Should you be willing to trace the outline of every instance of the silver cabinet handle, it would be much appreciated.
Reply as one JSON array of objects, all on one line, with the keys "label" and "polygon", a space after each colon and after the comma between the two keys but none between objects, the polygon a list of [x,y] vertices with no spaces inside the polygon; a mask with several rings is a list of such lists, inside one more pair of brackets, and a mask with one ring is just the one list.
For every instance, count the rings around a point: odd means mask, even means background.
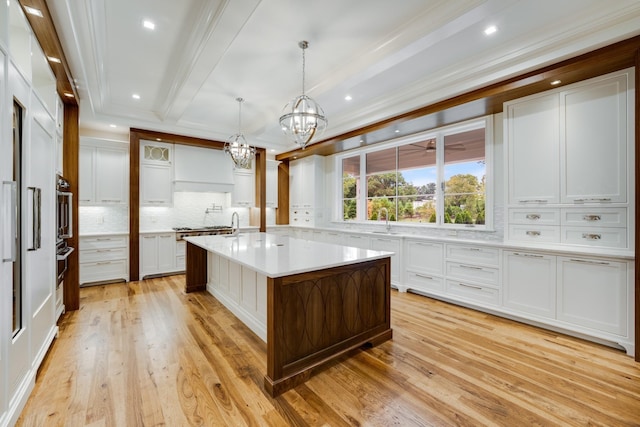
[{"label": "silver cabinet handle", "polygon": [[514,252],[513,255],[518,256],[528,257],[533,258],[543,258],[543,255],[530,254],[524,253],[520,253]]},{"label": "silver cabinet handle", "polygon": [[582,236],[583,239],[592,240],[600,240],[601,238],[601,234],[585,233],[583,233]]},{"label": "silver cabinet handle", "polygon": [[467,284],[461,283],[459,283],[460,286],[472,289],[478,290],[482,290],[483,288],[479,286],[475,286]]},{"label": "silver cabinet handle", "polygon": [[476,270],[483,270],[483,268],[481,267],[467,265],[461,264],[458,265],[462,268]]},{"label": "silver cabinet handle", "polygon": [[611,265],[609,264],[611,263],[602,261],[603,262],[597,261],[586,260],[580,259],[571,259],[570,257],[570,261],[575,262],[587,264],[598,265]]},{"label": "silver cabinet handle", "polygon": [[424,274],[415,273],[416,276],[422,278],[430,280],[433,280],[433,277],[432,276],[422,275]]},{"label": "silver cabinet handle", "polygon": [[541,235],[541,232],[539,231],[526,231],[526,235],[528,236],[537,237]]},{"label": "silver cabinet handle", "polygon": [[574,199],[574,202],[610,202],[611,200],[611,198],[584,198],[580,199]]},{"label": "silver cabinet handle", "polygon": [[523,203],[546,203],[549,201],[545,199],[529,199],[527,200],[521,200],[518,202]]},{"label": "silver cabinet handle", "polygon": [[599,215],[584,215],[583,218],[583,220],[588,221],[599,221],[601,220],[601,216]]},{"label": "silver cabinet handle", "polygon": [[7,208],[11,211],[5,217],[10,218],[9,223],[10,229],[10,233],[3,233],[8,238],[3,241],[3,253],[9,252],[9,257],[3,256],[3,262],[15,262],[17,253],[17,181],[3,181],[4,189],[11,195],[7,198],[11,201]]},{"label": "silver cabinet handle", "polygon": [[35,251],[41,248],[41,189],[37,187],[27,187],[28,191],[32,191],[32,238],[31,247],[27,248],[28,251]]},{"label": "silver cabinet handle", "polygon": [[527,214],[526,217],[526,219],[531,220],[538,220],[542,217],[541,216],[540,214]]}]

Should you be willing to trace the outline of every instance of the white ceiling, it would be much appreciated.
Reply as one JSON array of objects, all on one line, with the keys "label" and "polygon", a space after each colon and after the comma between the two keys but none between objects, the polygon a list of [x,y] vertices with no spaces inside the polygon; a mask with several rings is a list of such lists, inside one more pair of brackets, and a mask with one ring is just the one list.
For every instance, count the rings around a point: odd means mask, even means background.
[{"label": "white ceiling", "polygon": [[[632,0],[182,0],[48,0],[48,4],[79,90],[81,128],[123,132],[133,127],[225,141],[238,130],[238,97],[243,97],[242,129],[250,144],[281,152],[295,148],[283,135],[277,122],[285,104],[302,92],[302,52],[297,42],[308,39],[310,45],[306,52],[306,93],[321,104],[330,122],[322,140],[464,92],[640,34],[640,1]],[[499,30],[489,37],[482,31],[491,24]],[[156,23],[153,31],[143,28],[144,19]],[[134,93],[141,95],[139,100],[132,99]],[[347,93],[354,99],[345,101]]]}]

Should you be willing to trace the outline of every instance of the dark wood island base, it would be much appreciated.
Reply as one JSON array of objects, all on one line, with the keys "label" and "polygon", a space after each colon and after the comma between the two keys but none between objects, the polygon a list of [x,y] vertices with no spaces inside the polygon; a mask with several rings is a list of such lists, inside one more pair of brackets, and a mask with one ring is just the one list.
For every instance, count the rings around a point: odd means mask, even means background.
[{"label": "dark wood island base", "polygon": [[[274,278],[267,276],[267,373],[264,380],[265,390],[274,397],[306,381],[323,364],[346,355],[351,351],[360,347],[377,345],[392,338],[392,330],[390,326],[390,257]],[[208,251],[187,242],[187,261],[186,292],[204,289],[206,285],[207,263],[202,261],[202,254]]]}]

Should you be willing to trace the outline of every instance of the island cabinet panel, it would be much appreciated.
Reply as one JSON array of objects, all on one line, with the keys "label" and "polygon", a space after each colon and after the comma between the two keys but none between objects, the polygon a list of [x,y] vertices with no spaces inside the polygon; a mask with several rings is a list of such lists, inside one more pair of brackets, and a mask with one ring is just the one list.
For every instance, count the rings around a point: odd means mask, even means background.
[{"label": "island cabinet panel", "polygon": [[265,388],[271,395],[275,396],[307,380],[318,365],[344,354],[349,351],[367,344],[375,345],[391,338],[390,317],[390,258],[383,259],[278,278],[268,278],[267,307],[267,375],[265,379]]},{"label": "island cabinet panel", "polygon": [[186,271],[186,281],[185,292],[192,292],[206,289],[208,272],[207,274],[207,250],[197,246],[191,243],[187,242],[186,251],[186,260],[187,264]]}]

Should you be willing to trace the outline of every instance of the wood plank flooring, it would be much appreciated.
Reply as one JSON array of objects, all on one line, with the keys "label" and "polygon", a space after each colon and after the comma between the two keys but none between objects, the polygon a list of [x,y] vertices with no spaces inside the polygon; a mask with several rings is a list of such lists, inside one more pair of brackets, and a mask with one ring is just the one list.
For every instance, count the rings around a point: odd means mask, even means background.
[{"label": "wood plank flooring", "polygon": [[462,426],[640,426],[640,365],[620,351],[419,296],[392,291],[392,315],[393,339],[374,348],[356,351],[352,356],[331,364],[304,384],[274,399],[264,392],[263,377],[266,370],[266,345],[205,291],[184,295],[184,276],[179,275],[125,284],[116,284],[80,289],[81,310],[63,315],[59,334],[40,371],[34,391],[18,422],[18,426]]}]

